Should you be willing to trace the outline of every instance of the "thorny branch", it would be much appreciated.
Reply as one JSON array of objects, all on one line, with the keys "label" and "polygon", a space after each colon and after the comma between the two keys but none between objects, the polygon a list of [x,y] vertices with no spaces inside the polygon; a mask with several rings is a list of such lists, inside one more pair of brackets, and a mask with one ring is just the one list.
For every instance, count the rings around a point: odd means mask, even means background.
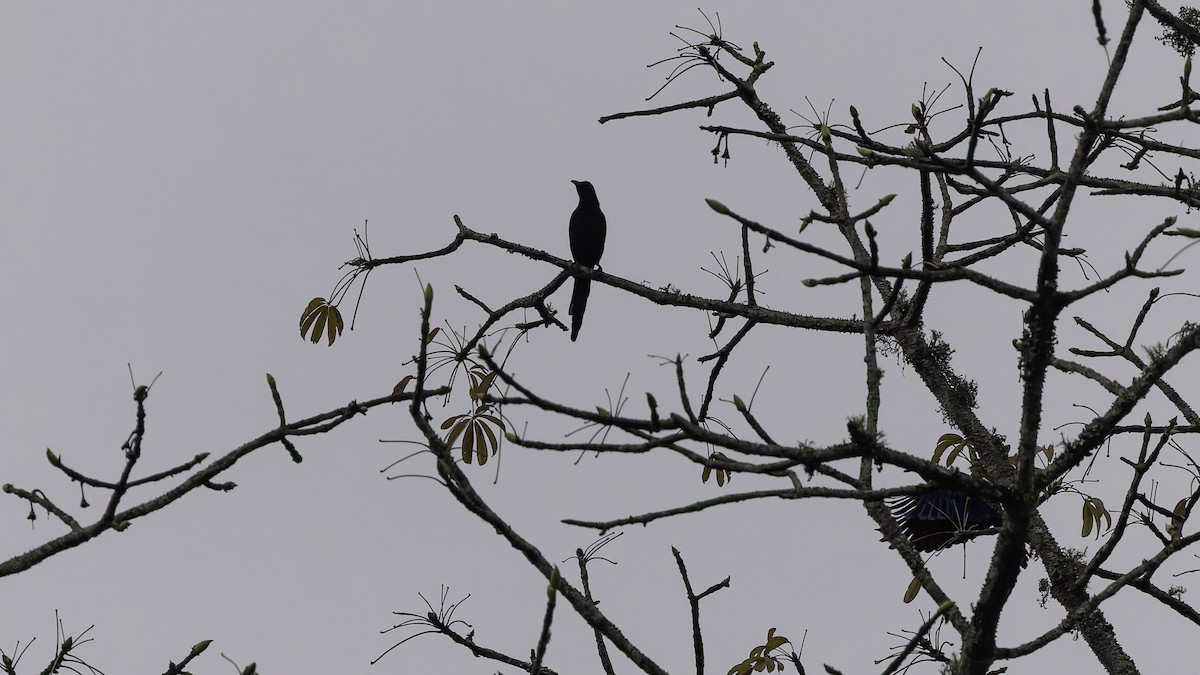
[{"label": "thorny branch", "polygon": [[[1200,206],[1200,194],[1180,170],[1172,184],[1108,173],[1103,159],[1115,150],[1133,158],[1120,167],[1130,173],[1152,160],[1152,177],[1167,178],[1163,162],[1200,159],[1200,150],[1155,141],[1153,127],[1198,119],[1186,105],[1138,117],[1110,114],[1109,106],[1144,11],[1171,25],[1154,2],[1133,2],[1095,102],[1068,115],[1054,112],[1048,90],[1029,112],[999,113],[1010,93],[993,87],[979,97],[973,75],[960,73],[964,105],[938,109],[940,92],[913,105],[907,140],[889,131],[869,132],[853,106],[850,125],[816,120],[806,133],[793,133],[756,89],[773,64],[758,43],[747,53],[714,29],[682,47],[668,84],[693,68],[709,69],[731,88],[714,96],[602,117],[603,122],[743,103],[763,127],[758,129],[715,124],[700,127],[719,138],[713,157],[729,159],[729,139],[742,136],[768,140],[782,148],[790,166],[822,207],[808,214],[798,235],[710,199],[711,209],[735,223],[745,282],[723,271],[728,297],[680,292],[669,282],[658,289],[601,271],[591,272],[592,280],[660,306],[690,309],[716,316],[713,340],[731,322],[742,323],[713,353],[699,359],[709,370],[696,408],[685,380],[683,358],[673,358],[679,411],[662,410],[651,393],[649,417],[577,408],[530,391],[482,349],[483,338],[517,309],[536,309],[541,320],[519,325],[523,334],[553,325],[564,328],[547,301],[569,276],[584,272],[577,265],[527,245],[470,229],[457,218],[453,244],[406,260],[450,255],[467,242],[483,244],[560,270],[545,287],[494,310],[460,287],[459,291],[486,314],[477,332],[463,338],[459,359],[474,349],[508,391],[485,399],[509,411],[526,406],[605,429],[603,440],[555,442],[509,433],[509,443],[534,450],[620,454],[671,453],[685,462],[724,474],[757,474],[787,481],[785,487],[738,492],[623,518],[563,522],[604,531],[761,498],[858,500],[963,640],[956,672],[985,674],[996,660],[1026,654],[1066,632],[1079,630],[1109,673],[1137,672],[1100,611],[1101,601],[1128,586],[1165,599],[1147,576],[1194,539],[1176,536],[1143,566],[1115,578],[1101,567],[1134,523],[1159,531],[1148,515],[1133,519],[1134,504],[1150,504],[1157,517],[1172,517],[1177,533],[1191,511],[1175,512],[1138,490],[1169,436],[1200,428],[1191,405],[1162,378],[1200,345],[1200,328],[1180,327],[1173,344],[1142,360],[1132,346],[1154,303],[1144,305],[1124,345],[1107,339],[1111,353],[1073,352],[1088,359],[1119,355],[1140,371],[1128,384],[1089,363],[1068,361],[1055,355],[1060,318],[1070,306],[1134,278],[1172,278],[1183,271],[1142,267],[1147,253],[1167,235],[1198,236],[1167,219],[1147,229],[1122,266],[1071,290],[1060,261],[1085,259],[1086,250],[1061,245],[1082,190],[1100,198],[1133,197],[1167,199],[1186,209]],[[846,440],[823,447],[777,444],[774,432],[739,399],[733,403],[759,442],[747,441],[712,415],[721,376],[754,327],[774,326],[862,337],[865,357],[865,416],[851,422]],[[953,350],[941,334],[925,329],[926,309],[941,285],[963,281],[1026,306],[1024,334],[1016,341],[1024,391],[1014,453],[976,406],[976,384],[958,375],[948,359]],[[898,527],[882,499],[926,490],[931,485],[950,487],[1004,506],[1004,519],[981,594],[968,617],[945,593]],[[1038,514],[1076,471],[1089,471],[1098,449],[1118,433],[1163,433],[1159,447],[1138,461],[1114,529],[1092,562],[1077,568]],[[949,423],[973,445],[971,475],[947,469],[913,451],[889,448],[879,439],[880,347],[898,355],[919,375]],[[809,287],[859,282],[863,304],[849,316],[815,317],[763,304],[757,292],[753,258],[772,248],[837,264],[844,273],[805,281]],[[850,166],[872,171],[917,172],[921,190],[917,265],[881,250],[871,220],[895,218],[891,195],[857,211],[843,175]],[[1066,610],[1057,629],[1014,649],[994,643],[999,618],[1028,559],[1030,548],[1049,572],[1051,593]],[[1039,469],[1045,384],[1055,372],[1087,377],[1111,393],[1114,399]],[[441,438],[417,415],[412,416],[435,454],[443,482],[465,507],[496,526],[545,575],[545,560],[473,494]],[[1190,423],[1166,428],[1120,423],[1155,390],[1164,394]],[[1045,167],[1011,152],[1012,128],[1041,129],[1052,152]],[[997,205],[1012,219],[1011,231],[985,233],[970,219],[984,205]],[[987,265],[1023,248],[1033,249],[1038,258],[1037,274],[1021,276],[1019,267]],[[844,252],[804,237],[804,228],[814,223],[834,225],[846,244]],[[915,473],[929,484],[875,487],[876,472],[886,467]],[[947,134],[933,121],[955,110],[963,110],[962,127]],[[1068,165],[1059,165],[1063,138],[1075,136]],[[1088,580],[1101,575],[1112,582],[1100,592],[1088,593]],[[750,233],[764,237],[769,246],[758,254],[747,244]],[[585,620],[605,634],[591,604],[582,606]],[[797,470],[835,484],[802,484]],[[846,461],[858,461],[858,472],[837,468]],[[902,289],[907,280],[917,283],[914,296]],[[644,658],[628,644],[621,651]]]}]

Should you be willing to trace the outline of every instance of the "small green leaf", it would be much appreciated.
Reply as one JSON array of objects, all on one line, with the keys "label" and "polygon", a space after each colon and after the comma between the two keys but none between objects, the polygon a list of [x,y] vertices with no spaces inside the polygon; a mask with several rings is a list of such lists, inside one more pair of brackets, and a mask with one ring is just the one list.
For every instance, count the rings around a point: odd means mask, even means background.
[{"label": "small green leaf", "polygon": [[716,212],[722,215],[730,215],[730,212],[728,208],[720,202],[714,199],[706,199],[705,200],[709,207]]},{"label": "small green leaf", "polygon": [[953,464],[953,463],[961,453],[963,446],[959,445],[953,448],[946,461],[946,465],[949,466]]},{"label": "small green leaf", "polygon": [[959,455],[963,449],[969,445],[963,437],[953,433],[946,433],[940,437],[933,454],[932,460],[935,464],[939,462],[944,452],[948,449],[955,448],[945,461],[945,466],[950,466]]}]

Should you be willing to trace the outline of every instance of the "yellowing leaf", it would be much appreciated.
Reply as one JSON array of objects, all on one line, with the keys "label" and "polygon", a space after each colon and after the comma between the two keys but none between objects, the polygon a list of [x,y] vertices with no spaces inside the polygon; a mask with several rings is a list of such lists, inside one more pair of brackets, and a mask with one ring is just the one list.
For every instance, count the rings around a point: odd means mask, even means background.
[{"label": "yellowing leaf", "polygon": [[473,400],[482,400],[486,395],[497,377],[498,373],[494,371],[485,375],[481,378],[476,378],[473,374],[471,377],[473,383],[470,391],[470,395]]},{"label": "yellowing leaf", "polygon": [[395,386],[392,391],[393,395],[403,393],[405,389],[410,382],[416,378],[412,375],[407,375],[398,382]]},{"label": "yellowing leaf", "polygon": [[323,298],[318,297],[311,300],[302,313],[300,320],[300,332],[302,337],[308,337],[314,344],[319,342],[323,336],[328,340],[328,344],[332,345],[337,336],[343,332],[344,322],[338,309],[330,304]]},{"label": "yellowing leaf", "polygon": [[918,579],[914,577],[908,586],[903,598],[903,602],[907,604],[912,602],[921,590],[921,585]]},{"label": "yellowing leaf", "polygon": [[1097,497],[1086,497],[1082,508],[1083,518],[1083,523],[1080,536],[1087,537],[1094,531],[1097,538],[1102,534],[1101,521],[1103,520],[1106,528],[1112,528],[1112,517],[1105,507],[1103,501]]},{"label": "yellowing leaf", "polygon": [[453,447],[459,436],[466,430],[469,421],[466,419],[460,419],[454,426],[446,440],[446,446]]},{"label": "yellowing leaf", "polygon": [[1184,498],[1178,501],[1173,511],[1174,515],[1167,528],[1172,541],[1178,540],[1182,535],[1182,530],[1185,517],[1187,513],[1188,498]]},{"label": "yellowing leaf", "polygon": [[489,458],[488,447],[484,441],[483,435],[479,433],[479,428],[483,426],[482,423],[476,423],[476,434],[475,447],[478,464],[481,466],[485,464]]},{"label": "yellowing leaf", "polygon": [[501,418],[494,415],[487,414],[483,414],[478,416],[479,418],[487,420],[493,424],[497,426],[497,428],[504,430],[505,426]]},{"label": "yellowing leaf", "polygon": [[[961,436],[951,433],[946,433],[940,437],[936,446],[932,459],[935,464],[940,462],[941,458],[946,449],[962,444],[964,440]],[[947,465],[952,462],[947,461]]]},{"label": "yellowing leaf", "polygon": [[310,338],[311,342],[315,343],[319,342],[321,337],[324,332],[325,326],[329,317],[329,308],[327,306],[317,309],[316,318]]},{"label": "yellowing leaf", "polygon": [[306,326],[310,324],[315,317],[313,315],[318,309],[326,304],[326,300],[321,297],[316,297],[311,300],[302,313],[300,321],[302,336],[306,331]]},{"label": "yellowing leaf", "polygon": [[300,337],[307,337],[308,329],[312,327],[313,322],[317,321],[317,317],[322,316],[325,310],[325,306],[320,306],[315,310],[305,313],[305,316],[300,317]]},{"label": "yellowing leaf", "polygon": [[328,344],[330,347],[342,332],[344,324],[340,311],[335,307],[329,307],[330,317],[327,328],[327,336]]},{"label": "yellowing leaf", "polygon": [[470,422],[465,422],[465,432],[463,433],[462,454],[463,463],[471,463],[474,447],[474,425]]},{"label": "yellowing leaf", "polygon": [[[499,442],[497,437],[489,425],[481,421],[479,423],[479,427],[486,437],[487,441],[486,446],[482,449],[489,450],[494,453],[494,452],[498,451]],[[480,464],[484,463],[482,460]]]}]

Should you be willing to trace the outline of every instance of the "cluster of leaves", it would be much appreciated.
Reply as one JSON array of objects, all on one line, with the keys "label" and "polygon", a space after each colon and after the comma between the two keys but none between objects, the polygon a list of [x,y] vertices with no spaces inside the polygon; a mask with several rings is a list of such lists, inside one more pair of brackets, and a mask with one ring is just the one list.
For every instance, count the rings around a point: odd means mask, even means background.
[{"label": "cluster of leaves", "polygon": [[[707,108],[710,116],[716,103],[739,98],[749,106],[770,133],[768,137],[783,148],[823,208],[802,219],[800,232],[813,222],[836,224],[849,245],[854,257],[839,254],[757,222],[710,198],[707,206],[741,225],[745,286],[730,279],[728,300],[707,299],[701,304],[691,295],[674,292],[669,284],[656,293],[647,286],[614,284],[662,305],[689,307],[722,316],[708,337],[716,339],[727,317],[747,319],[743,329],[715,354],[700,359],[717,361],[709,376],[709,387],[696,415],[690,406],[681,364],[677,367],[680,392],[688,418],[672,415],[669,422],[659,417],[653,397],[649,395],[650,423],[635,423],[598,406],[594,414],[570,408],[565,416],[582,420],[589,426],[628,431],[643,439],[646,449],[669,445],[655,434],[667,429],[708,448],[708,460],[671,438],[672,447],[693,462],[702,464],[702,483],[713,477],[720,488],[731,480],[731,468],[750,467],[717,451],[718,447],[753,456],[756,448],[790,467],[804,466],[812,476],[815,464],[824,474],[858,490],[875,490],[870,477],[872,459],[881,470],[887,463],[911,471],[911,459],[887,461],[893,450],[871,440],[883,437],[878,425],[879,383],[882,377],[877,350],[889,348],[920,373],[937,399],[946,422],[963,434],[947,433],[939,438],[933,454],[934,465],[952,467],[965,460],[978,488],[988,495],[988,506],[998,512],[1004,504],[1013,505],[1004,516],[1018,537],[1001,537],[979,604],[969,609],[975,616],[967,617],[943,592],[920,558],[902,544],[874,495],[864,497],[868,512],[902,555],[915,577],[904,597],[911,603],[923,590],[940,603],[937,611],[894,658],[894,665],[885,672],[893,672],[918,648],[925,656],[949,665],[952,661],[941,641],[924,638],[933,623],[943,617],[963,637],[961,658],[955,657],[955,672],[1003,672],[1006,668],[990,669],[999,652],[994,638],[1001,611],[1031,551],[1039,556],[1051,576],[1045,587],[1064,591],[1055,595],[1067,613],[1061,626],[1009,654],[1032,651],[1069,631],[1080,630],[1109,672],[1124,672],[1124,653],[1097,605],[1128,581],[1101,567],[1125,531],[1136,498],[1148,509],[1142,520],[1169,547],[1166,540],[1182,540],[1181,545],[1194,544],[1200,536],[1182,537],[1180,533],[1191,509],[1200,499],[1200,465],[1196,465],[1192,496],[1179,502],[1171,512],[1157,504],[1152,491],[1149,496],[1138,492],[1143,475],[1157,463],[1157,455],[1173,431],[1162,431],[1160,445],[1147,455],[1151,426],[1146,422],[1142,459],[1129,463],[1135,473],[1122,508],[1110,512],[1101,498],[1081,491],[1092,465],[1085,460],[1098,456],[1100,444],[1122,429],[1114,425],[1148,394],[1150,387],[1199,343],[1193,331],[1182,332],[1178,348],[1157,347],[1149,350],[1150,365],[1131,355],[1131,346],[1155,295],[1137,320],[1124,346],[1091,331],[1111,344],[1112,352],[1071,350],[1086,357],[1123,356],[1138,366],[1142,375],[1127,386],[1076,363],[1056,358],[1054,346],[1062,309],[1131,277],[1153,278],[1174,276],[1181,271],[1138,267],[1146,248],[1176,222],[1173,217],[1147,230],[1136,251],[1125,255],[1125,266],[1075,291],[1058,290],[1059,266],[1068,257],[1088,266],[1084,249],[1062,247],[1067,213],[1077,190],[1098,190],[1107,195],[1164,196],[1163,185],[1110,179],[1092,168],[1099,156],[1111,148],[1126,152],[1133,159],[1120,167],[1132,172],[1143,158],[1149,163],[1151,152],[1193,158],[1186,146],[1169,146],[1146,139],[1154,129],[1146,120],[1116,122],[1110,118],[1110,86],[1101,92],[1091,113],[1077,105],[1074,117],[1052,112],[1050,93],[1034,99],[1034,111],[1004,118],[993,117],[1003,100],[1014,94],[994,87],[977,97],[973,69],[968,76],[955,69],[965,89],[965,106],[946,107],[939,104],[940,93],[926,95],[911,107],[912,123],[906,124],[899,146],[881,131],[868,133],[856,109],[849,108],[853,126],[829,123],[829,112],[803,136],[794,136],[768,105],[759,98],[754,84],[773,65],[756,42],[750,55],[721,36],[721,29],[710,22],[711,34],[693,30],[699,37],[679,38],[686,44],[672,60],[680,60],[667,83],[693,68],[710,68],[724,81],[735,83],[733,92],[653,110],[624,113],[604,118],[600,122],[637,115],[660,114],[686,108]],[[797,453],[776,444],[735,396],[734,405],[763,441],[734,441],[733,429],[724,426],[725,438],[717,439],[718,433],[702,433],[699,428],[718,421],[708,411],[725,358],[754,326],[771,324],[808,327],[820,331],[840,326],[850,333],[862,332],[867,342],[867,415],[849,425],[853,449],[861,464],[861,481],[831,465],[847,457],[843,448],[803,448]],[[935,329],[926,331],[922,324],[929,291],[937,284],[964,280],[1031,305],[1031,310],[1024,315],[1022,337],[1017,342],[1020,371],[1030,396],[1021,411],[1033,425],[1023,424],[1017,446],[1029,452],[1016,456],[996,430],[989,431],[981,414],[975,383],[960,376],[949,361],[954,351]],[[506,400],[488,394],[499,375],[516,389],[523,390],[505,370],[503,360],[494,361],[484,352],[481,365],[472,358],[511,311],[537,311],[541,320],[499,329],[526,332],[558,324],[546,301],[572,272],[557,258],[535,248],[468,229],[456,218],[458,233],[453,243],[441,250],[386,260],[390,262],[435,258],[452,253],[463,241],[477,241],[563,268],[546,287],[494,310],[459,287],[460,295],[482,308],[489,316],[474,337],[463,336],[440,352],[422,353],[421,369],[428,355],[435,364],[425,375],[449,365],[449,389],[460,370],[469,378],[470,407],[441,421],[440,432],[430,426],[433,416],[413,405],[413,417],[430,447],[437,447],[442,460],[446,446],[461,452],[462,464],[485,464],[498,450],[506,429],[497,401]],[[846,266],[844,274],[801,282],[807,287],[832,286],[858,280],[863,282],[864,297],[861,327],[856,312],[849,325],[841,318],[789,320],[762,311],[756,300],[750,233],[765,235],[764,255],[772,245],[785,245],[803,253],[821,256]],[[861,165],[865,171],[878,166],[904,168],[918,172],[921,178],[921,260],[915,266],[912,252],[903,257],[898,267],[881,256],[875,227],[869,218],[893,202],[895,195],[886,195],[866,211],[852,213],[839,165]],[[1099,415],[1080,438],[1062,443],[1058,458],[1054,445],[1038,446],[1043,427],[1034,407],[1043,404],[1042,384],[1059,370],[1091,379],[1116,395],[1107,415]],[[1189,56],[1182,79],[1183,97],[1179,103],[1157,109],[1161,114],[1149,119],[1162,123],[1195,119],[1189,106],[1200,98],[1188,85],[1195,34],[1188,26],[1200,26],[1200,11],[1188,8],[1168,22],[1156,1],[1131,1],[1131,22],[1110,62],[1108,82],[1113,83],[1123,67],[1138,17],[1148,8],[1169,30],[1162,40]],[[1086,565],[1078,563],[1084,556],[1061,548],[1052,537],[1039,535],[1050,531],[1038,508],[1050,497],[1064,491],[1077,493],[1083,501],[1082,536],[1112,537]],[[952,221],[969,208],[996,197],[1007,206],[1017,224],[1016,231],[965,243],[950,235]],[[463,505],[491,524],[502,523],[497,529],[550,579],[551,589],[543,634],[548,640],[551,611],[557,592],[571,600],[570,587],[547,562],[482,502],[462,500]],[[1037,285],[1028,287],[981,271],[979,263],[1028,244],[1043,254]],[[728,670],[729,675],[782,671],[789,660],[803,673],[798,656],[785,649],[790,642],[770,629],[766,641],[750,650],[748,657]],[[1016,156],[1001,124],[1044,123],[1053,157],[1046,169],[1034,165],[1035,155]],[[588,594],[586,573],[580,566],[584,594],[574,596],[573,605],[596,631],[601,659],[605,658],[605,637],[641,665],[640,653],[602,618]],[[336,291],[328,302],[317,297],[301,317],[302,336],[310,335],[314,343],[325,336],[331,344],[340,330]],[[943,512],[928,519],[937,533],[957,542],[995,529],[996,514],[950,521],[961,510],[938,506]],[[732,136],[764,137],[761,130],[707,125],[701,129],[718,135],[713,160],[729,160],[729,141]],[[939,115],[964,107],[964,130],[937,143],[930,123]],[[1193,209],[1200,198],[1194,184],[1180,168],[1171,197]],[[1059,135],[1063,127],[1077,133],[1078,144],[1068,169],[1059,164]],[[452,493],[469,481],[454,461],[437,465]],[[1055,195],[1040,207],[1022,202],[1017,193],[1057,185]],[[1112,586],[1113,591],[1093,596],[1080,592],[1095,575],[1121,580]],[[1099,44],[1109,43],[1100,13],[1101,3],[1093,3]],[[831,164],[828,180],[810,161],[814,153],[825,156]],[[546,399],[529,394],[527,402],[552,412],[564,412],[566,406],[546,405]],[[362,271],[383,263],[365,255],[349,264]],[[1168,519],[1167,534],[1161,534],[1150,520],[1151,512]],[[937,495],[950,504],[967,503],[974,495]],[[545,643],[539,643],[538,653],[526,670],[537,673]],[[728,58],[750,70],[744,78],[730,70]],[[805,492],[792,475],[797,496],[824,496],[820,490]],[[1200,231],[1182,228],[1166,234],[1197,238]],[[660,516],[647,513],[618,523],[648,522]],[[580,443],[539,443],[539,447],[572,449]],[[431,293],[427,286],[423,323],[427,332]],[[999,157],[991,160],[976,149],[988,143]],[[614,524],[567,521],[607,531]],[[1158,563],[1138,573],[1139,583],[1146,583]],[[696,628],[698,670],[702,670],[701,636]],[[663,672],[646,659],[644,672]],[[953,192],[971,200],[955,206]],[[426,347],[438,333],[437,328],[424,337]],[[1200,427],[1195,414],[1187,408],[1193,427]],[[917,290],[900,289],[907,281],[917,284]],[[1015,473],[1004,462],[1021,465]],[[396,386],[401,392],[412,375]],[[1194,614],[1175,608],[1193,621]],[[603,449],[618,449],[602,440]],[[473,653],[480,655],[478,645],[471,643]],[[688,585],[689,600],[702,597],[694,595]],[[740,293],[745,293],[745,304],[738,302]],[[1010,486],[1006,476],[1018,477]],[[1031,534],[1023,540],[1018,539],[1024,531]],[[1162,561],[1175,550],[1165,550]],[[1091,614],[1098,620],[1080,620]],[[1034,464],[1044,464],[1040,474]],[[934,218],[942,213],[940,226]]]},{"label": "cluster of leaves", "polygon": [[[707,482],[711,476],[715,476],[716,483],[719,487],[723,487],[726,483],[732,479],[732,471],[728,469],[715,467],[706,464],[702,471],[702,482]],[[729,458],[724,454],[720,452],[712,452],[709,460],[721,462],[729,461]]]},{"label": "cluster of leaves", "polygon": [[1101,535],[1102,531],[1100,525],[1103,520],[1106,529],[1112,528],[1113,522],[1112,517],[1099,497],[1091,496],[1084,496],[1082,511],[1082,527],[1081,536],[1085,538],[1094,532],[1098,540]]},{"label": "cluster of leaves", "polygon": [[1166,527],[1167,533],[1170,537],[1172,541],[1177,541],[1182,535],[1184,521],[1188,513],[1189,503],[1189,498],[1183,498],[1178,501],[1172,513],[1173,517]]},{"label": "cluster of leaves", "polygon": [[[322,297],[315,297],[307,305],[300,318],[300,333],[302,337],[306,337],[315,344],[325,337],[329,346],[333,344],[337,337],[341,335],[344,327],[344,321],[338,308]],[[308,334],[311,328],[311,335]]]},{"label": "cluster of leaves", "polygon": [[[1100,497],[1084,494],[1075,487],[1069,490],[1078,493],[1083,500],[1081,536],[1085,538],[1094,535],[1098,538],[1113,526],[1113,518]],[[978,457],[975,449],[967,439],[955,433],[946,433],[939,438],[932,457],[933,463],[944,463],[948,467],[965,454],[970,464],[972,473],[978,475],[977,463]],[[1055,449],[1051,443],[1039,448],[1039,452],[1048,464],[1055,458]],[[914,583],[910,585],[904,601],[909,602],[919,589],[919,584]],[[1060,481],[1052,485],[1047,495],[1069,489]],[[1009,463],[1016,465],[1016,454],[1009,455]]]},{"label": "cluster of leaves", "polygon": [[[940,437],[933,453],[932,460],[935,464],[942,463],[944,456],[944,465],[950,467],[965,451],[974,474],[979,457],[974,446],[966,439],[958,434],[946,433]],[[945,453],[950,450],[949,454]]]},{"label": "cluster of leaves", "polygon": [[804,669],[800,662],[799,655],[794,652],[782,649],[786,645],[791,644],[789,639],[783,636],[775,634],[777,628],[773,627],[768,630],[766,639],[763,644],[753,647],[746,659],[730,668],[726,675],[749,675],[753,672],[762,673],[784,672],[786,666],[785,660],[793,663],[798,671],[799,675],[804,675]]},{"label": "cluster of leaves", "polygon": [[[459,444],[462,461],[468,465],[475,461],[481,466],[487,463],[488,459],[499,452],[501,441],[507,429],[496,404],[486,400],[499,373],[467,357],[458,356],[463,351],[461,343],[456,349],[453,345],[438,343],[444,357],[435,368],[451,363],[464,367],[470,384],[468,391],[470,402],[470,412],[450,416],[441,423],[440,429],[448,432],[444,440],[451,449]],[[393,394],[403,393],[416,376],[410,374],[401,379],[393,389]],[[423,338],[426,345],[433,343],[442,332],[440,328],[434,328]],[[454,382],[454,374],[449,381]]]},{"label": "cluster of leaves", "polygon": [[453,447],[461,441],[461,458],[464,463],[471,464],[473,456],[480,466],[499,451],[500,440],[505,430],[504,422],[495,410],[494,404],[484,399],[493,385],[497,375],[497,371],[489,371],[478,364],[471,367],[467,373],[471,384],[469,391],[471,403],[470,413],[454,415],[446,419],[441,425],[441,430],[449,430],[445,440],[448,446]]},{"label": "cluster of leaves", "polygon": [[[972,474],[977,476],[981,475],[978,464],[979,456],[974,446],[963,436],[953,433],[947,433],[940,436],[931,460],[936,464],[944,462],[945,466],[950,467],[965,451]],[[1047,463],[1052,461],[1055,455],[1054,445],[1050,444],[1037,448]],[[1017,462],[1016,454],[1009,454],[1008,459],[1009,463],[1015,466]],[[945,453],[950,450],[949,454]]]}]

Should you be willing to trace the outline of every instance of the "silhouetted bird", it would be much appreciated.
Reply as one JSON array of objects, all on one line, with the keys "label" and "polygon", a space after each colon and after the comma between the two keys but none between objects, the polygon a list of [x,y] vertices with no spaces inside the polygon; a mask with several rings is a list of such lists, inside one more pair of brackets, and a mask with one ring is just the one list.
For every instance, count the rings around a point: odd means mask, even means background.
[{"label": "silhouetted bird", "polygon": [[963,542],[987,532],[980,531],[998,527],[1002,520],[999,512],[984,500],[971,497],[953,488],[939,487],[923,494],[900,497],[888,500],[889,507],[904,533],[918,551],[930,552]]},{"label": "silhouetted bird", "polygon": [[[600,208],[594,187],[588,181],[572,181],[576,187],[579,197],[579,203],[571,216],[569,226],[569,237],[571,253],[575,262],[590,268],[597,266],[603,254],[606,235],[606,219]],[[590,289],[591,278],[581,276],[575,279],[569,311],[572,317],[571,326],[571,340],[575,341],[581,327]]]}]

